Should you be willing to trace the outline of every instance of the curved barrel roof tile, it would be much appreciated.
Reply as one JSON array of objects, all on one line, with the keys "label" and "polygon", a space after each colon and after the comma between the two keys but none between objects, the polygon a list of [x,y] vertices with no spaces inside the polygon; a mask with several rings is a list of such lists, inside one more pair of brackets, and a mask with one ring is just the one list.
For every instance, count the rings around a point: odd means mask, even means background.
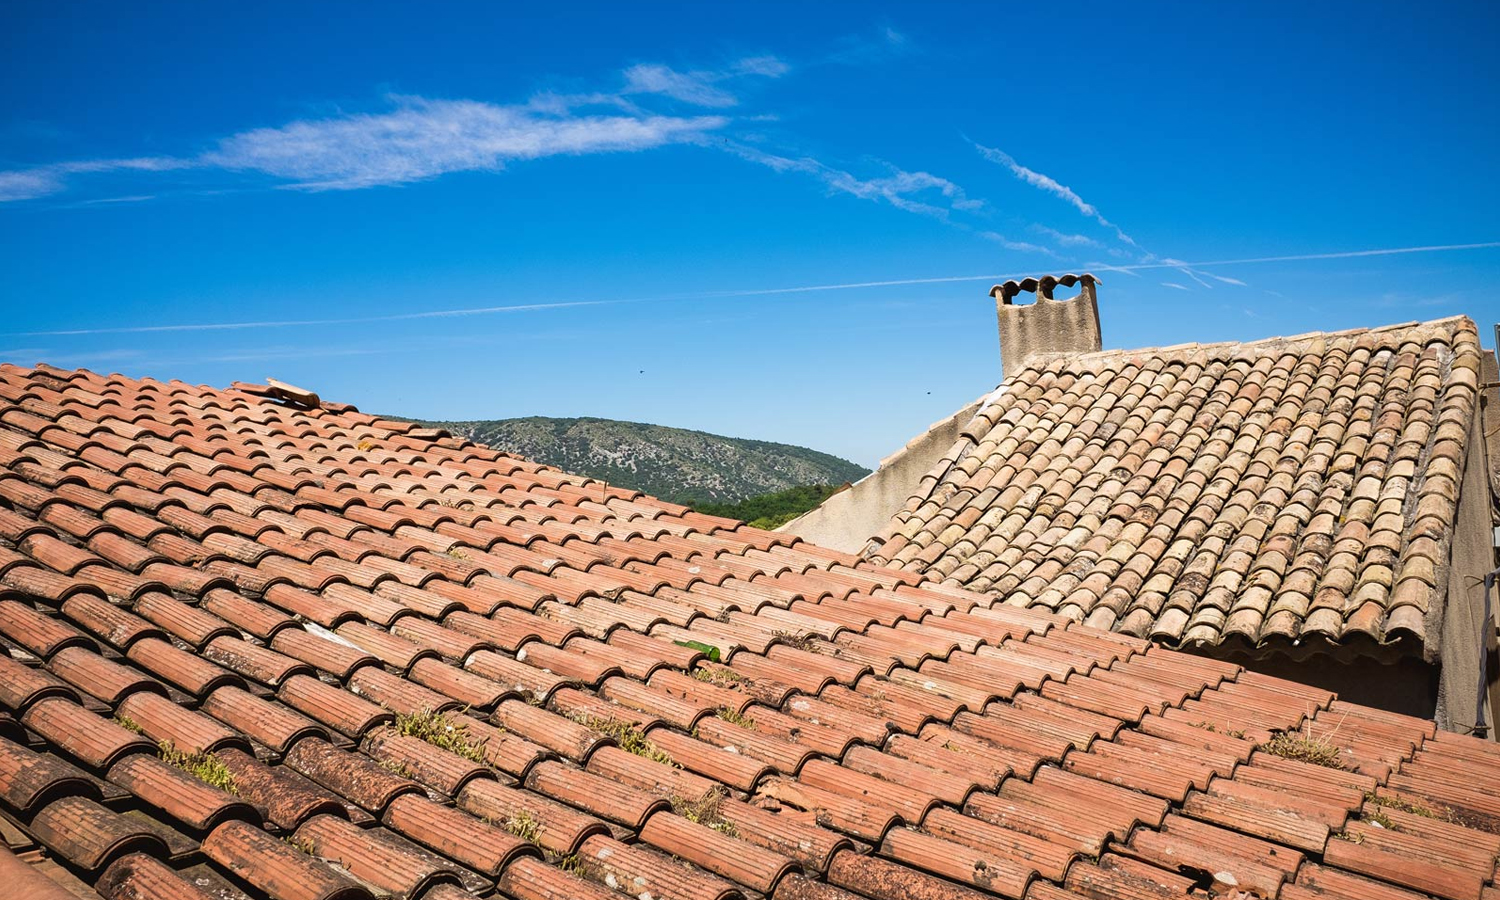
[{"label": "curved barrel roof tile", "polygon": [[1447,582],[1444,571],[1471,426],[1477,416],[1480,351],[1476,326],[1465,317],[1430,322],[1266,340],[1047,357],[1021,371],[977,413],[960,438],[865,549],[867,559],[1080,622],[1173,646],[1267,647],[1296,656],[1331,647],[1387,657],[1399,652],[1434,659]]},{"label": "curved barrel roof tile", "polygon": [[[1432,723],[1350,706],[1328,694],[963,589],[392,422],[288,388],[227,390],[47,368],[0,368],[0,834],[55,876],[110,897],[395,898],[450,900],[464,896],[799,900],[1218,896],[1477,899],[1493,895],[1500,840],[1500,752],[1494,744],[1435,732]],[[1452,416],[1442,411],[1457,357],[1438,330],[1431,342],[1385,355],[1371,337],[1326,352],[1354,388],[1348,405],[1317,385],[1269,407],[1187,376],[1195,365],[1244,383],[1255,370],[1290,382],[1306,369],[1290,358],[1202,361],[1143,386],[1125,374],[1172,366],[1100,359],[1101,381],[1049,369],[995,411],[994,451],[952,459],[971,487],[1018,504],[1103,516],[1152,495],[1129,467],[1172,467],[1212,488],[1236,530],[1205,522],[1226,554],[1242,553],[1242,536],[1281,534],[1274,515],[1258,530],[1265,490],[1300,491],[1255,445],[1219,438],[1212,423],[1234,418],[1331,456],[1360,513],[1329,534],[1327,553],[1386,524],[1384,483],[1363,483],[1365,453],[1301,412],[1313,396],[1399,455],[1420,426],[1386,418],[1365,369],[1410,370],[1412,406],[1433,410],[1424,448],[1436,452]],[[1174,459],[1164,435],[1177,432],[1266,483],[1253,497]],[[1118,434],[1083,471],[1057,455],[1052,416],[1070,432]],[[1006,481],[982,465],[1030,442],[1059,462]],[[1046,531],[1001,515],[985,521],[1026,555]],[[1205,392],[1191,420],[1180,422],[1145,398]],[[1071,412],[1062,396],[1137,396],[1134,414],[1100,403]],[[1040,572],[1072,563],[1043,553],[1016,584],[1047,594]],[[1300,554],[1296,539],[1277,543],[1287,578]],[[1435,484],[1412,507],[1426,511],[1445,496]],[[1408,572],[1391,546],[1392,591]]]}]

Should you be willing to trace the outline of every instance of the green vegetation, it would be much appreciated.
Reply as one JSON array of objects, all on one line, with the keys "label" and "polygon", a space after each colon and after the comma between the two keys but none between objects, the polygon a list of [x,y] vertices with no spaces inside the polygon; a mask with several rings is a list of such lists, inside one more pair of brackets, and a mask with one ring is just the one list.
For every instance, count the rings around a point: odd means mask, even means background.
[{"label": "green vegetation", "polygon": [[764,503],[762,511],[747,509],[731,515],[746,520],[805,511],[818,503],[833,488],[798,485],[839,485],[861,479],[869,471],[852,462],[803,447],[763,441],[728,437],[690,430],[596,418],[531,418],[467,421],[418,421],[422,425],[446,429],[451,433],[570,472],[717,514],[722,505],[786,493],[796,495]]},{"label": "green vegetation", "polygon": [[615,739],[621,749],[650,760],[673,767],[679,767],[670,755],[648,740],[640,729],[628,723],[589,715],[573,716],[575,721],[587,728],[604,733]]},{"label": "green vegetation", "polygon": [[521,840],[533,844],[537,843],[543,827],[541,822],[530,813],[524,810],[506,819],[502,826],[506,830]]},{"label": "green vegetation", "polygon": [[816,507],[839,489],[842,485],[816,484],[799,486],[750,498],[734,504],[699,503],[696,507],[697,511],[707,514],[742,520],[757,528],[774,529]]},{"label": "green vegetation", "polygon": [[1328,738],[1314,738],[1311,733],[1281,732],[1258,747],[1264,751],[1288,759],[1340,770],[1347,768],[1341,756],[1340,750]]},{"label": "green vegetation", "polygon": [[723,789],[717,787],[708,791],[699,799],[691,800],[675,795],[671,801],[674,811],[687,820],[713,829],[731,837],[738,836],[737,828],[730,822],[722,817],[721,808],[726,795]]},{"label": "green vegetation", "polygon": [[177,750],[170,741],[163,741],[158,745],[159,755],[164,761],[192,775],[202,782],[230,794],[238,794],[234,776],[227,766],[213,753],[188,753]]},{"label": "green vegetation", "polygon": [[1221,731],[1214,723],[1199,721],[1189,723],[1190,727],[1200,728],[1211,733],[1219,733],[1237,739],[1245,739],[1246,735],[1244,731],[1239,729],[1228,729]]},{"label": "green vegetation", "polygon": [[394,759],[387,758],[375,760],[378,765],[400,778],[413,779],[413,772],[405,762]]},{"label": "green vegetation", "polygon": [[485,763],[484,745],[485,741],[472,738],[468,733],[467,725],[430,710],[424,710],[413,714],[397,714],[395,726],[399,734],[415,737],[442,749],[447,750],[475,762]]},{"label": "green vegetation", "polygon": [[1395,809],[1399,811],[1423,817],[1437,819],[1437,814],[1429,808],[1423,805],[1396,797],[1376,794],[1368,791],[1364,796],[1366,803],[1382,808]]},{"label": "green vegetation", "polygon": [[757,730],[757,725],[753,718],[744,715],[738,711],[726,706],[717,708],[715,715],[719,718],[739,727],[749,730]]},{"label": "green vegetation", "polygon": [[692,675],[696,680],[719,687],[731,689],[737,689],[745,679],[743,675],[727,668],[721,667],[702,667],[693,671]]}]

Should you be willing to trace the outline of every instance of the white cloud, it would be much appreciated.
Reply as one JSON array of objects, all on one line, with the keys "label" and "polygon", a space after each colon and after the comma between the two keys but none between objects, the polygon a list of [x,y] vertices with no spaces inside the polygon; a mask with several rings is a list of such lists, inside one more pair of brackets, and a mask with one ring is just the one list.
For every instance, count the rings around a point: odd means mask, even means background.
[{"label": "white cloud", "polygon": [[1162,282],[1161,284],[1166,287],[1184,291],[1189,291],[1191,289],[1181,284],[1168,282]]},{"label": "white cloud", "polygon": [[257,172],[292,182],[290,186],[310,190],[350,189],[411,183],[458,171],[497,171],[510,161],[552,156],[634,151],[696,141],[730,123],[726,117],[663,115],[639,108],[627,95],[654,94],[705,107],[732,107],[738,100],[720,85],[742,77],[775,78],[789,71],[788,65],[772,55],[741,58],[723,69],[681,73],[662,65],[639,65],[625,71],[623,92],[568,95],[541,93],[523,104],[503,105],[479,101],[393,96],[390,111],[338,115],[249,130],[219,140],[212,150],[196,157],[81,160],[0,172],[0,202],[26,200],[60,193],[67,187],[68,175],[124,170],[157,171],[195,167]]},{"label": "white cloud", "polygon": [[25,169],[0,172],[0,202],[33,199],[59,193],[67,187],[67,175],[124,170],[149,171],[163,171],[187,167],[193,164],[186,160],[162,157],[87,160],[52,164]]},{"label": "white cloud", "polygon": [[1189,264],[1179,260],[1168,257],[1163,259],[1162,262],[1173,267],[1179,272],[1206,289],[1212,289],[1212,285],[1207,281],[1201,277],[1189,267]]},{"label": "white cloud", "polygon": [[1012,156],[1001,150],[984,146],[971,141],[974,147],[988,160],[1009,169],[1018,178],[1032,186],[1056,196],[1072,205],[1082,214],[1111,229],[1121,241],[1134,247],[1138,246],[1132,238],[1100,214],[1098,210],[1070,188],[1048,176],[1019,164]]},{"label": "white cloud", "polygon": [[1007,249],[1022,252],[1031,252],[1053,257],[1058,255],[1048,248],[1032,243],[1016,241],[1007,238],[1003,235],[992,231],[983,231],[979,233],[981,237],[994,242]]},{"label": "white cloud", "polygon": [[1178,268],[1184,265],[1199,269],[1210,266],[1239,265],[1285,262],[1327,260],[1438,252],[1447,252],[1492,249],[1500,248],[1500,241],[1481,242],[1441,245],[1428,245],[1394,248],[1386,248],[1264,257],[1214,260],[1185,263],[1178,261],[1145,262],[1116,268],[1123,270],[1136,270],[1170,268]]},{"label": "white cloud", "polygon": [[628,94],[643,93],[661,94],[691,104],[710,107],[727,107],[737,104],[737,99],[734,95],[715,86],[701,73],[680,73],[664,65],[651,64],[633,66],[625,72],[626,80],[624,92]]},{"label": "white cloud", "polygon": [[552,156],[639,150],[695,140],[727,123],[726,118],[616,115],[554,115],[525,106],[500,106],[476,101],[399,98],[399,107],[390,113],[349,115],[252,130],[224,139],[217,149],[201,157],[205,163],[232,170],[256,171],[293,181],[296,187],[313,190],[348,189],[409,183],[456,171],[497,171],[508,161]]},{"label": "white cloud", "polygon": [[915,52],[917,48],[909,36],[888,25],[882,25],[871,32],[847,35],[839,40],[837,48],[825,58],[824,62],[842,65],[858,66],[878,64],[895,57]]},{"label": "white cloud", "polygon": [[121,196],[101,198],[83,201],[83,205],[93,205],[142,202],[155,199],[155,195],[128,195]]},{"label": "white cloud", "polygon": [[1246,282],[1238,279],[1206,273],[1209,277],[1226,284],[1244,287],[1248,286]]},{"label": "white cloud", "polygon": [[11,336],[34,337],[61,336],[87,336],[117,334],[214,331],[232,331],[283,328],[303,328],[321,326],[376,323],[464,317],[541,311],[644,302],[639,300],[594,300],[532,303],[424,311],[375,316],[288,320],[272,320],[120,326],[28,332],[10,332]]},{"label": "white cloud", "polygon": [[642,64],[631,67],[624,72],[626,82],[622,94],[659,94],[690,104],[714,108],[723,108],[737,105],[737,96],[716,85],[730,79],[743,76],[779,77],[789,71],[787,64],[773,56],[743,58],[725,70],[698,70],[681,73],[663,64]]},{"label": "white cloud", "polygon": [[1029,228],[1034,232],[1045,236],[1049,238],[1060,246],[1069,247],[1092,247],[1096,248],[1101,246],[1099,242],[1085,235],[1062,232],[1040,224],[1032,224]]},{"label": "white cloud", "polygon": [[49,195],[61,191],[65,185],[59,173],[45,168],[22,170],[0,172],[0,202],[6,202],[32,199]]},{"label": "white cloud", "polygon": [[749,57],[739,60],[731,69],[732,73],[739,75],[755,75],[774,78],[780,77],[790,71],[790,66],[779,58],[771,55]]},{"label": "white cloud", "polygon": [[983,201],[968,198],[960,186],[946,179],[922,171],[910,172],[894,168],[890,175],[868,179],[861,179],[846,171],[831,167],[811,157],[790,158],[773,154],[740,143],[729,143],[722,148],[744,159],[767,166],[778,172],[797,172],[811,176],[821,181],[832,190],[875,202],[883,202],[902,210],[947,220],[951,210],[973,211],[984,207]]}]

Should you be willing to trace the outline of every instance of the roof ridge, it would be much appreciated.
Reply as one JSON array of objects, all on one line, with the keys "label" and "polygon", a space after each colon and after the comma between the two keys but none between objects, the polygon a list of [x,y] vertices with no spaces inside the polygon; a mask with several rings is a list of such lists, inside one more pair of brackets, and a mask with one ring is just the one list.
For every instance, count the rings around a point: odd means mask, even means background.
[{"label": "roof ridge", "polygon": [[1190,342],[1172,345],[1134,348],[1116,348],[1080,353],[1052,353],[1038,354],[1016,376],[1028,370],[1047,370],[1060,361],[1072,361],[1088,363],[1123,357],[1211,351],[1226,348],[1237,350],[1288,346],[1321,340],[1354,338],[1368,334],[1386,334],[1412,330],[1456,326],[1455,331],[1465,326],[1477,332],[1477,325],[1466,315],[1456,315],[1433,320],[1411,321],[1380,326],[1354,328],[1337,331],[1314,331],[1291,335],[1278,335],[1246,341]]}]

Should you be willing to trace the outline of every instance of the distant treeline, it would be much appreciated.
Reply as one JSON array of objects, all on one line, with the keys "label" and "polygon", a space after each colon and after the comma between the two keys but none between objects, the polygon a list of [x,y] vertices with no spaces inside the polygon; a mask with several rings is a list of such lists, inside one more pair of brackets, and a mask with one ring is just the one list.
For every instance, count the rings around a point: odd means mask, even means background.
[{"label": "distant treeline", "polygon": [[755,527],[769,529],[775,528],[814,508],[842,486],[825,484],[800,486],[754,497],[732,504],[699,503],[694,505],[698,511],[708,514],[742,520]]}]

